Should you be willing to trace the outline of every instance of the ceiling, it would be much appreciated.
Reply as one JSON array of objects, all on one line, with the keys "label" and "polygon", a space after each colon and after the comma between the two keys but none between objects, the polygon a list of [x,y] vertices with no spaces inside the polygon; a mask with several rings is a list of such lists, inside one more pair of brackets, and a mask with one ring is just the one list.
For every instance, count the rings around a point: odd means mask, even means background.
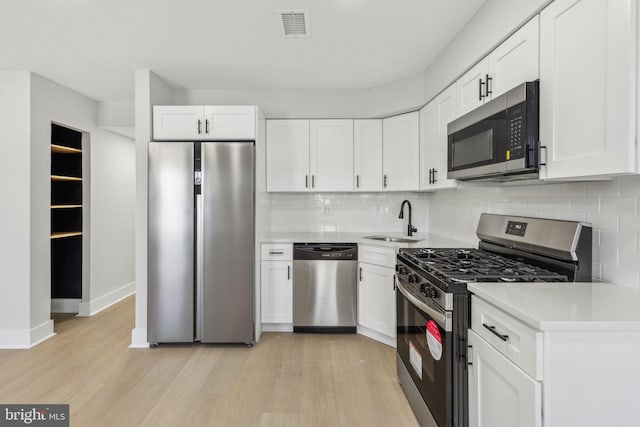
[{"label": "ceiling", "polygon": [[[132,101],[134,97],[133,69],[149,67],[174,87],[206,89],[318,89],[333,90],[366,89],[399,80],[425,69],[486,0],[137,0],[0,0],[0,69],[23,69],[32,71],[100,101]],[[309,12],[310,38],[283,38],[278,10],[305,9]]]}]

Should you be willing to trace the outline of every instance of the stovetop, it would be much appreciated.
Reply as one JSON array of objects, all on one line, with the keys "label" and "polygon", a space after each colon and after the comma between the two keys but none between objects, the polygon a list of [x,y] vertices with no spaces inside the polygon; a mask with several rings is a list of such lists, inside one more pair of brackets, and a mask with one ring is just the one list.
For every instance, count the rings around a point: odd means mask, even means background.
[{"label": "stovetop", "polygon": [[477,282],[564,282],[570,280],[566,276],[517,259],[508,258],[485,250],[475,249],[465,249],[445,248],[441,249],[415,248],[408,248],[399,250],[399,255],[410,261],[417,267],[429,273],[447,284]]}]

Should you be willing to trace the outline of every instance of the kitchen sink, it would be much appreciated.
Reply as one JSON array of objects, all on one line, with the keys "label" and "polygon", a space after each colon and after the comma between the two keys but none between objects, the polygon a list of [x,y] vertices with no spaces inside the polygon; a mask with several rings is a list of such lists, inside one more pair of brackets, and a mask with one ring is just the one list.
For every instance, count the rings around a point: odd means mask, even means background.
[{"label": "kitchen sink", "polygon": [[421,241],[424,239],[418,239],[406,237],[395,237],[379,235],[380,236],[366,236],[363,238],[369,239],[389,242],[402,243],[416,243]]}]

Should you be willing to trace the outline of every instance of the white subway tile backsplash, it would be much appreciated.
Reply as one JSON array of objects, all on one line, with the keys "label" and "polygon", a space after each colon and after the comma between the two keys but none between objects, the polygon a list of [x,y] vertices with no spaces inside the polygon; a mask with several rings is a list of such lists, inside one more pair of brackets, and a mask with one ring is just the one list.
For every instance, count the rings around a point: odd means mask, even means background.
[{"label": "white subway tile backsplash", "polygon": [[600,197],[573,197],[569,200],[571,205],[570,210],[573,212],[587,212],[594,213],[599,212],[600,208]]},{"label": "white subway tile backsplash", "polygon": [[640,176],[628,176],[609,181],[502,187],[464,187],[460,190],[428,194],[431,231],[466,241],[477,242],[475,231],[479,214],[485,212],[525,216],[532,216],[590,222],[593,226],[593,266],[592,273],[594,280],[610,281],[632,287],[640,287]]},{"label": "white subway tile backsplash", "polygon": [[587,212],[586,218],[588,223],[589,222],[593,224],[594,228],[605,231],[618,231],[619,227],[619,219],[618,215],[610,213],[601,214],[597,213],[591,213]]},{"label": "white subway tile backsplash", "polygon": [[618,214],[625,213],[637,213],[637,197],[622,197],[618,198],[610,197],[601,197],[600,202],[600,212],[607,213],[614,213]]}]

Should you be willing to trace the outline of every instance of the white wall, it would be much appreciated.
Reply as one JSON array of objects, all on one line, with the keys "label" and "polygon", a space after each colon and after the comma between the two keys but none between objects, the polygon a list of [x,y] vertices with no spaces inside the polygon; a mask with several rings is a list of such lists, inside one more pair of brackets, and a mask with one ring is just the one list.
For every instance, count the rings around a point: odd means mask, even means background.
[{"label": "white wall", "polygon": [[25,71],[0,71],[0,198],[3,204],[0,213],[0,348],[25,347],[30,346],[30,308],[29,304],[30,262],[30,147],[29,73]]},{"label": "white wall", "polygon": [[353,90],[349,91],[295,90],[200,90],[175,89],[174,94],[174,104],[179,105],[258,105],[266,118],[339,118],[368,117],[365,95],[365,91]]},{"label": "white wall", "polygon": [[475,230],[480,214],[485,212],[570,220],[586,221],[593,224],[593,272],[594,280],[610,281],[629,287],[640,288],[640,216],[638,208],[640,200],[640,176],[630,176],[611,181],[582,183],[552,184],[520,187],[476,188],[440,192],[429,196],[430,215],[429,220],[432,232],[476,244]]},{"label": "white wall", "polygon": [[135,267],[136,301],[135,327],[132,331],[132,340],[131,347],[148,347],[147,336],[147,220],[148,168],[148,145],[152,135],[152,105],[173,105],[173,89],[148,69],[135,70],[135,165],[136,205],[135,212]]},{"label": "white wall", "polygon": [[524,23],[551,0],[488,0],[467,24],[443,50],[424,72],[424,101],[429,101],[453,82],[463,73],[514,31],[519,26]]},{"label": "white wall", "polygon": [[107,131],[97,131],[91,142],[91,268],[91,299],[93,303],[83,314],[91,314],[104,307],[105,304],[131,293],[134,289],[135,243],[135,144],[132,139]]},{"label": "white wall", "polygon": [[[408,210],[403,220],[398,218],[402,201],[407,199],[412,203],[413,221],[419,232],[428,232],[429,223],[428,219],[429,205],[427,198],[417,193],[314,193],[306,194],[284,193],[272,193],[271,198],[271,228],[273,232],[288,231],[311,232],[405,232],[408,218]],[[331,210],[331,215],[323,215],[323,207]]]},{"label": "white wall", "polygon": [[[122,194],[117,186],[123,182],[133,182],[133,141],[97,127],[97,102],[92,99],[35,74],[31,74],[31,180],[31,323],[33,328],[48,322],[50,318],[50,162],[51,122],[86,132],[90,138],[85,146],[84,185],[88,203],[83,212],[90,217],[84,224],[90,227],[83,237],[85,241],[83,266],[85,282],[80,310],[82,315],[89,315],[133,292],[133,256],[130,249],[133,245],[133,204],[131,188]],[[120,231],[113,233],[103,232],[116,221]],[[112,143],[114,147],[113,154],[105,155]],[[113,215],[115,206],[119,207],[117,216]]]}]

